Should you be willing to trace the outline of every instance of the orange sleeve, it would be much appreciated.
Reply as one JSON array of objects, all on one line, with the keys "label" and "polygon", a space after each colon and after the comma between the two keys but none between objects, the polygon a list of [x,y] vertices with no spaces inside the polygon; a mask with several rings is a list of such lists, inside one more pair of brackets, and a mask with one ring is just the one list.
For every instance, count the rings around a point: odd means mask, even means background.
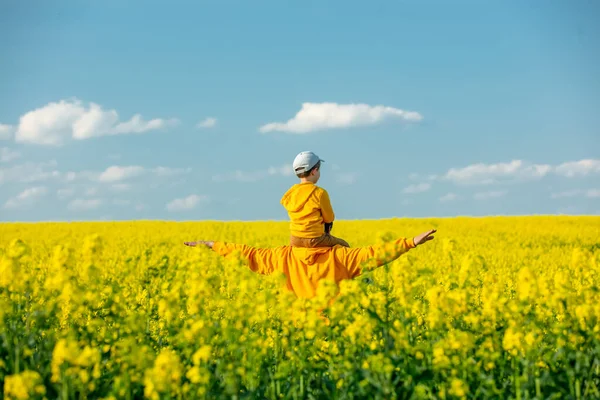
[{"label": "orange sleeve", "polygon": [[330,198],[327,191],[323,189],[321,194],[320,201],[320,205],[324,223],[330,223],[334,221],[335,215],[331,203]]},{"label": "orange sleeve", "polygon": [[346,266],[351,278],[354,278],[360,275],[365,271],[371,271],[395,260],[415,246],[413,239],[401,238],[391,242],[386,243],[379,245],[373,245],[360,248],[355,248],[337,247],[335,250],[339,262]]},{"label": "orange sleeve", "polygon": [[274,272],[278,263],[278,257],[275,249],[261,249],[242,244],[238,244],[215,241],[212,248],[216,253],[224,257],[240,255],[242,257],[247,261],[249,269],[259,274],[268,275]]}]

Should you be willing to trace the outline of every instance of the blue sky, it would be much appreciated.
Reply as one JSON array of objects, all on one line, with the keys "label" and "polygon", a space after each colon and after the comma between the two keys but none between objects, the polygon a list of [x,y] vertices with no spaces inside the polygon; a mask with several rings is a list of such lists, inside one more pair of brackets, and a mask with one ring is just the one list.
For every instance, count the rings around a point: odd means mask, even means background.
[{"label": "blue sky", "polygon": [[237,1],[36,1],[27,3],[9,0],[0,3],[0,176],[0,221],[131,219],[201,220],[284,220],[288,217],[279,202],[282,194],[297,181],[289,167],[298,151],[312,150],[325,160],[320,185],[328,190],[338,219],[471,215],[600,214],[600,48],[599,3],[558,1],[331,1],[327,2]]}]

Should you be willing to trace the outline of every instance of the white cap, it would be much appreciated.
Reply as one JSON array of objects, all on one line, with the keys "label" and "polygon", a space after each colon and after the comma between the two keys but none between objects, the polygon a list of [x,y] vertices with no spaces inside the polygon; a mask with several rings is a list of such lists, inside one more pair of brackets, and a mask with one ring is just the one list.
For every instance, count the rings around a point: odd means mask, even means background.
[{"label": "white cap", "polygon": [[293,165],[293,171],[297,174],[309,171],[312,168],[319,162],[324,162],[324,160],[320,159],[316,154],[310,151],[305,151],[298,154],[294,160]]}]

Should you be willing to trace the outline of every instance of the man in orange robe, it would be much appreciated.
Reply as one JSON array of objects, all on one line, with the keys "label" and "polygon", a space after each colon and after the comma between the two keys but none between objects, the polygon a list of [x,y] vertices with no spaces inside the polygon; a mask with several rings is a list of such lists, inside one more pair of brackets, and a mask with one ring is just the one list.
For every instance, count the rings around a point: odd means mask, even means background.
[{"label": "man in orange robe", "polygon": [[238,254],[246,260],[250,270],[259,274],[268,275],[278,271],[282,272],[287,278],[286,287],[299,297],[310,298],[315,297],[319,281],[324,280],[333,281],[337,284],[344,279],[353,279],[359,276],[364,271],[369,271],[393,261],[415,247],[433,239],[436,230],[430,230],[412,238],[399,238],[391,242],[357,248],[353,248],[337,245],[333,247],[313,248],[301,248],[289,246],[284,246],[272,248],[257,248],[242,244],[237,244],[218,241],[206,241],[184,242],[186,246],[207,246],[220,255],[226,257]]}]

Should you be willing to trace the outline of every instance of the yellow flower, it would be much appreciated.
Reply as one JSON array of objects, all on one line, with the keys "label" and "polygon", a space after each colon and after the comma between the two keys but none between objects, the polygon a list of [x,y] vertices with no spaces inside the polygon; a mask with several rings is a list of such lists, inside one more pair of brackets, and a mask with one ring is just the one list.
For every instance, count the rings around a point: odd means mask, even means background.
[{"label": "yellow flower", "polygon": [[19,239],[13,239],[10,243],[8,247],[7,256],[14,259],[20,259],[25,256],[31,254],[31,249],[23,240]]},{"label": "yellow flower", "polygon": [[434,346],[433,353],[433,363],[434,367],[440,369],[448,367],[450,364],[450,358],[446,355],[443,346],[443,342],[441,345],[439,342]]},{"label": "yellow flower", "polygon": [[200,363],[205,362],[206,362],[210,359],[211,355],[211,350],[212,350],[211,346],[207,345],[204,345],[193,354],[192,359],[194,365],[200,365]]},{"label": "yellow flower", "polygon": [[202,368],[197,366],[193,366],[195,367],[190,368],[186,374],[186,376],[192,383],[197,384],[203,384],[208,383],[210,376],[205,369]]},{"label": "yellow flower", "polygon": [[[428,399],[434,395],[448,399],[471,396],[473,388],[481,386],[480,373],[497,377],[512,373],[512,363],[534,362],[533,374],[547,374],[549,379],[571,367],[564,361],[588,350],[590,338],[600,336],[600,251],[597,247],[599,217],[553,217],[469,218],[416,220],[340,221],[337,230],[356,248],[386,242],[385,251],[394,252],[397,235],[413,235],[434,225],[440,232],[433,242],[420,246],[389,265],[338,285],[323,280],[314,299],[297,299],[287,286],[285,262],[277,261],[278,272],[270,277],[253,273],[243,259],[221,257],[216,249],[186,247],[180,243],[191,236],[276,248],[290,241],[287,222],[176,222],[154,221],[87,223],[0,224],[0,329],[11,333],[16,320],[28,333],[10,344],[19,356],[19,374],[14,363],[0,360],[5,399],[43,398],[50,387],[73,398],[79,394],[104,399],[125,397],[141,386],[146,399],[235,397],[245,393],[262,393],[271,398],[288,392],[291,379],[304,387],[304,396],[327,397],[314,378],[338,387],[339,398],[351,396],[353,389],[362,385],[371,397],[390,398],[389,378],[395,369],[413,370],[428,365],[435,370],[430,383],[413,384],[413,398]],[[36,367],[51,374],[43,379],[35,372],[22,369]],[[309,271],[312,280],[322,276],[317,266]],[[402,354],[414,355],[398,363],[391,361]],[[50,365],[36,365],[37,360],[49,360]],[[322,309],[328,318],[326,324],[319,316]]]},{"label": "yellow flower", "polygon": [[146,371],[144,379],[145,391],[146,397],[154,397],[158,394],[169,393],[177,393],[181,390],[180,386],[183,370],[180,359],[174,351],[169,349],[163,348],[155,360],[153,368]]},{"label": "yellow flower", "polygon": [[450,388],[449,393],[454,396],[459,397],[464,397],[468,394],[469,390],[468,386],[463,380],[457,379],[452,379]]},{"label": "yellow flower", "polygon": [[45,395],[46,391],[41,377],[37,371],[26,370],[19,374],[6,376],[5,378],[4,391],[5,400],[20,399],[28,399],[40,395]]},{"label": "yellow flower", "polygon": [[516,329],[509,327],[505,332],[503,339],[503,348],[513,355],[516,355],[518,351],[522,349],[522,344],[521,342],[524,335],[520,332],[516,331]]},{"label": "yellow flower", "polygon": [[529,347],[533,346],[536,340],[535,335],[533,332],[528,332],[525,336],[524,341],[525,339],[525,342]]}]

